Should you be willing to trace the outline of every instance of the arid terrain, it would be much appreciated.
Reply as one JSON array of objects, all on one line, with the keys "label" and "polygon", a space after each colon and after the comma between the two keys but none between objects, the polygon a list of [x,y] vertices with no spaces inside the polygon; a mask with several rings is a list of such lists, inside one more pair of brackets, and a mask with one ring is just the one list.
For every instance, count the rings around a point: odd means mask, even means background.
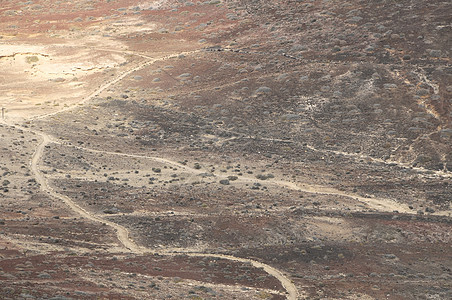
[{"label": "arid terrain", "polygon": [[452,25],[450,1],[391,0],[347,1],[319,0],[160,0],[148,1],[118,0],[22,1],[2,0],[0,7],[0,105],[2,112],[0,127],[0,299],[436,299],[452,299]]}]

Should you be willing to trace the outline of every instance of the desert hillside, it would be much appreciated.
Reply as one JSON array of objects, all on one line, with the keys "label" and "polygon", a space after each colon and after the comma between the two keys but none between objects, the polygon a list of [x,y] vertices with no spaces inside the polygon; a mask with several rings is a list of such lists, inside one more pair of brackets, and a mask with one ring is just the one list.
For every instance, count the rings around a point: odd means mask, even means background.
[{"label": "desert hillside", "polygon": [[0,138],[0,299],[202,299],[452,299],[452,126],[451,3],[447,1],[331,0],[160,0],[148,1],[118,0],[22,1],[4,0],[0,6]]}]

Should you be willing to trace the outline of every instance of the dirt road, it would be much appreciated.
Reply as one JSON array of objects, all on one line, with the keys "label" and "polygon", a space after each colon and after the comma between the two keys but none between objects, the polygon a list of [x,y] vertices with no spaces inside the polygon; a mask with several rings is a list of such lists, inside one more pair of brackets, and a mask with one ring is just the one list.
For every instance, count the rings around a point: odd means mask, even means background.
[{"label": "dirt road", "polygon": [[[213,257],[225,259],[238,262],[250,263],[257,268],[261,268],[269,274],[273,276],[279,281],[286,291],[287,295],[287,299],[292,300],[300,299],[296,287],[289,278],[284,275],[281,271],[266,264],[251,259],[235,257],[230,255],[212,254],[206,253],[180,252],[176,253],[163,250],[158,252],[138,245],[130,238],[129,232],[125,227],[110,221],[106,220],[99,216],[82,208],[69,197],[55,191],[49,184],[39,167],[44,155],[44,150],[47,145],[54,142],[51,136],[43,132],[30,129],[19,125],[15,125],[5,120],[1,120],[1,123],[21,130],[31,132],[40,137],[41,141],[34,152],[30,163],[30,167],[35,179],[40,185],[40,189],[49,196],[62,202],[70,208],[75,213],[86,219],[109,226],[116,231],[117,237],[124,250],[140,255],[149,254],[172,255],[184,255],[200,257]],[[96,90],[83,99],[77,104],[54,112],[41,115],[28,119],[27,121],[38,119],[42,119],[68,111],[85,104],[111,86],[119,82],[127,76],[134,72],[143,68],[157,61],[164,60],[181,55],[179,54],[188,55],[198,51],[190,51],[162,57],[158,58],[153,58],[123,73],[114,79],[104,84]],[[174,165],[192,172],[200,173],[199,171],[167,159],[155,157],[146,157],[162,163]],[[142,157],[140,155],[112,153],[105,151],[94,150],[90,149],[91,152],[104,153],[134,157]],[[138,55],[143,57],[147,56]]]}]

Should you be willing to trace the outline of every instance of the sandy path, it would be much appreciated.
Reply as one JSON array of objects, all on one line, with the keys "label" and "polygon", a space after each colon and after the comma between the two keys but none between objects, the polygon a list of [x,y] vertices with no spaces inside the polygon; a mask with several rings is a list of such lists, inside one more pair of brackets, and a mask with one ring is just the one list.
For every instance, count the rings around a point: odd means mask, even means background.
[{"label": "sandy path", "polygon": [[307,145],[307,148],[313,151],[324,153],[326,154],[331,153],[338,155],[341,155],[347,157],[351,157],[355,159],[361,159],[370,160],[370,161],[387,165],[395,164],[399,167],[406,169],[411,169],[416,171],[420,173],[427,173],[434,174],[439,177],[452,178],[452,174],[450,172],[446,172],[439,170],[431,170],[420,167],[414,167],[409,164],[396,161],[386,161],[382,159],[378,158],[371,157],[366,155],[359,154],[333,150],[321,150],[314,147],[310,145]]},{"label": "sandy path", "polygon": [[262,268],[266,272],[274,277],[279,280],[282,285],[287,292],[287,299],[291,300],[295,300],[299,297],[297,289],[290,279],[289,279],[279,270],[268,265],[251,259],[241,258],[236,257],[229,255],[215,254],[193,253],[182,253],[187,256],[204,257],[211,257],[225,259],[233,261],[252,264],[255,268]]},{"label": "sandy path", "polygon": [[180,55],[188,55],[193,54],[200,51],[196,50],[194,51],[190,51],[179,53],[175,55],[168,55],[156,58],[152,58],[144,55],[136,54],[134,55],[145,58],[149,60],[121,74],[114,79],[103,84],[100,87],[84,98],[81,101],[74,105],[66,107],[57,111],[40,115],[30,118],[29,120],[43,119],[48,117],[72,110],[85,104],[89,101],[96,97],[101,93],[113,85],[119,82],[127,76],[156,62],[178,57]]},{"label": "sandy path", "polygon": [[[54,142],[49,134],[16,125],[11,124],[1,119],[1,123],[21,130],[33,133],[41,137],[41,141],[33,154],[30,164],[31,170],[36,180],[40,185],[40,189],[51,197],[59,200],[66,204],[69,208],[77,214],[89,220],[101,223],[111,227],[116,231],[117,237],[120,243],[129,251],[136,254],[185,255],[199,257],[213,257],[231,260],[232,261],[249,263],[258,268],[262,268],[270,275],[274,276],[286,290],[287,294],[287,299],[292,300],[298,299],[298,292],[296,287],[289,278],[285,276],[282,272],[266,264],[250,259],[236,257],[228,255],[187,252],[182,252],[176,253],[163,250],[164,251],[157,252],[138,245],[130,238],[129,232],[125,227],[105,219],[82,208],[69,197],[55,191],[48,183],[42,172],[40,170],[39,165],[43,157],[45,147],[49,144]],[[128,75],[149,65],[157,61],[164,60],[178,56],[181,54],[186,55],[194,53],[199,51],[190,51],[162,57],[158,58],[153,58],[146,62],[120,75],[113,80],[106,83],[86,97],[81,100],[78,104],[64,108],[58,111],[37,116],[29,119],[30,120],[46,118],[64,112],[69,111],[86,103],[96,97],[103,91],[124,78]],[[153,157],[152,159],[163,163],[170,164],[183,168],[192,172],[198,171],[173,161],[161,158]],[[142,157],[137,155],[114,153],[116,155],[120,155],[134,157]],[[112,154],[113,153],[103,151],[91,150],[96,152]]]},{"label": "sandy path", "polygon": [[[41,141],[37,147],[34,153],[30,164],[32,172],[36,180],[40,185],[41,190],[50,196],[63,202],[73,211],[80,216],[92,221],[101,223],[111,227],[116,231],[117,237],[121,245],[130,252],[141,255],[146,254],[175,255],[185,255],[195,257],[212,257],[250,264],[257,268],[261,268],[270,275],[274,276],[281,284],[287,292],[287,299],[291,300],[295,300],[302,296],[298,294],[297,288],[290,279],[279,270],[261,262],[246,258],[242,258],[229,255],[205,253],[166,249],[159,251],[154,251],[136,244],[129,236],[129,232],[125,227],[105,219],[84,209],[67,196],[57,192],[49,185],[47,180],[44,176],[39,167],[41,161],[44,155],[44,150],[46,146],[52,143],[65,144],[56,141],[49,135],[40,131],[36,131],[16,125],[13,125],[3,122],[5,124],[26,131],[32,132],[41,137]],[[294,190],[327,195],[344,196],[365,203],[378,211],[392,211],[396,210],[402,213],[412,213],[408,208],[391,199],[369,198],[347,193],[333,188],[310,184],[297,184],[292,182],[274,179],[265,181],[267,184],[274,185]],[[96,90],[81,100],[78,104],[64,108],[58,111],[37,116],[30,119],[41,119],[72,110],[86,103],[96,97],[102,92],[134,72],[143,68],[155,62],[176,57],[181,54],[188,55],[199,51],[182,52],[175,55],[169,55],[158,58],[151,58],[146,55],[134,54],[149,60],[121,74],[114,79],[104,84]],[[174,161],[165,158],[135,154],[130,154],[91,149],[83,147],[71,146],[79,149],[95,153],[137,158],[143,158],[166,164],[175,166],[195,175],[206,172],[201,170],[197,170]],[[256,182],[256,178],[240,177],[238,181],[247,182]],[[218,178],[227,178],[227,176],[215,176]],[[281,142],[289,142],[282,139]],[[348,153],[340,153],[344,155],[348,155]],[[434,213],[440,214],[445,212]]]},{"label": "sandy path", "polygon": [[[370,208],[377,210],[379,212],[392,212],[397,211],[400,213],[416,215],[417,213],[409,209],[408,205],[399,203],[394,200],[386,198],[376,198],[366,197],[341,191],[337,189],[314,184],[305,183],[299,184],[293,182],[281,180],[269,179],[264,182],[270,185],[274,185],[298,191],[316,194],[339,196],[347,197],[347,198],[367,204]],[[126,157],[146,159],[179,167],[180,168],[193,175],[197,175],[207,172],[202,170],[198,170],[168,159],[154,156],[120,153],[93,149],[71,145],[66,145],[81,150],[93,153],[113,155]],[[251,182],[249,183],[260,182],[256,178],[241,176],[235,182]],[[449,211],[438,211],[431,214],[433,215],[444,216],[448,216],[452,213]],[[227,179],[227,175],[212,174],[219,179]],[[61,144],[65,143],[55,142]]]},{"label": "sandy path", "polygon": [[[398,161],[390,160],[384,160],[380,158],[377,158],[366,155],[341,151],[334,150],[330,150],[318,149],[311,145],[304,145],[309,149],[313,151],[328,154],[333,154],[352,158],[358,160],[363,159],[377,163],[388,165],[396,165],[401,168],[406,169],[411,169],[416,171],[420,173],[429,174],[435,174],[435,176],[447,178],[452,178],[452,173],[439,170],[432,170],[421,167],[414,167],[407,163],[403,163]],[[269,138],[259,137],[258,140],[273,142],[285,143],[287,144],[298,143],[291,140],[287,140],[274,138]],[[239,139],[257,139],[253,137],[240,136],[244,134],[228,130],[223,131],[238,135],[239,137],[232,137],[224,140],[223,142],[228,141]]]},{"label": "sandy path", "polygon": [[[141,248],[134,242],[130,238],[127,229],[115,223],[103,219],[87,211],[74,202],[71,198],[54,191],[52,187],[50,187],[47,181],[39,169],[39,163],[43,156],[45,146],[51,142],[51,138],[47,134],[35,132],[41,136],[42,140],[36,149],[34,153],[30,164],[31,170],[36,180],[40,185],[40,189],[52,197],[62,201],[72,210],[76,213],[85,218],[95,222],[105,223],[107,225],[115,229],[119,240],[124,247],[135,253],[142,253]],[[16,127],[25,130],[25,128]]]},{"label": "sandy path", "polygon": [[[129,236],[129,231],[124,227],[120,225],[102,218],[92,213],[87,211],[74,202],[72,199],[65,195],[59,193],[49,186],[48,182],[39,169],[39,163],[43,157],[45,146],[53,142],[50,136],[41,132],[35,132],[41,136],[42,140],[34,153],[30,164],[32,172],[36,180],[40,185],[41,190],[54,198],[62,201],[73,211],[83,217],[92,221],[105,224],[115,229],[118,239],[123,246],[130,251],[136,254],[140,254],[183,255],[198,257],[212,257],[225,259],[238,262],[250,263],[257,268],[261,268],[270,275],[274,276],[282,285],[287,292],[287,299],[292,300],[298,299],[298,292],[296,287],[289,278],[284,275],[281,271],[268,265],[255,260],[244,258],[235,257],[230,255],[215,254],[188,252],[182,252],[178,253],[168,252],[164,250],[159,252],[150,250],[144,247],[138,246]],[[135,155],[114,153],[115,154],[133,157],[143,157]],[[19,129],[34,132],[28,129],[18,126],[13,126]],[[172,162],[165,159],[155,158],[151,158],[161,160],[164,162]],[[198,172],[198,171],[176,163],[176,164],[191,170]],[[109,152],[99,151],[95,152],[113,154]]]}]

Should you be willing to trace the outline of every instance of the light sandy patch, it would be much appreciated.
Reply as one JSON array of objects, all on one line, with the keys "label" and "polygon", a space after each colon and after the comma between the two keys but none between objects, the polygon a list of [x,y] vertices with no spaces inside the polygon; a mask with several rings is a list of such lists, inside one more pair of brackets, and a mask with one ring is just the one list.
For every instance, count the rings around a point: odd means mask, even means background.
[{"label": "light sandy patch", "polygon": [[[98,87],[99,80],[105,80],[126,64],[128,55],[124,54],[102,51],[86,46],[87,41],[73,42],[64,45],[60,44],[49,46],[35,46],[26,44],[18,45],[0,44],[0,68],[2,72],[0,79],[0,106],[6,108],[8,118],[18,120],[35,115],[58,110],[65,106],[75,103]],[[107,39],[99,45],[112,46]],[[96,75],[96,80],[91,79],[92,75]]]},{"label": "light sandy patch", "polygon": [[307,230],[315,232],[317,236],[318,235],[324,237],[329,240],[334,240],[338,241],[349,240],[356,238],[356,236],[353,231],[354,229],[350,226],[346,220],[341,218],[325,217],[314,217],[307,221]]},{"label": "light sandy patch", "polygon": [[[141,9],[155,10],[163,7],[168,1],[166,0],[157,0],[155,1],[144,1],[140,2],[137,6]],[[135,6],[133,6],[129,8],[133,8]]]}]

